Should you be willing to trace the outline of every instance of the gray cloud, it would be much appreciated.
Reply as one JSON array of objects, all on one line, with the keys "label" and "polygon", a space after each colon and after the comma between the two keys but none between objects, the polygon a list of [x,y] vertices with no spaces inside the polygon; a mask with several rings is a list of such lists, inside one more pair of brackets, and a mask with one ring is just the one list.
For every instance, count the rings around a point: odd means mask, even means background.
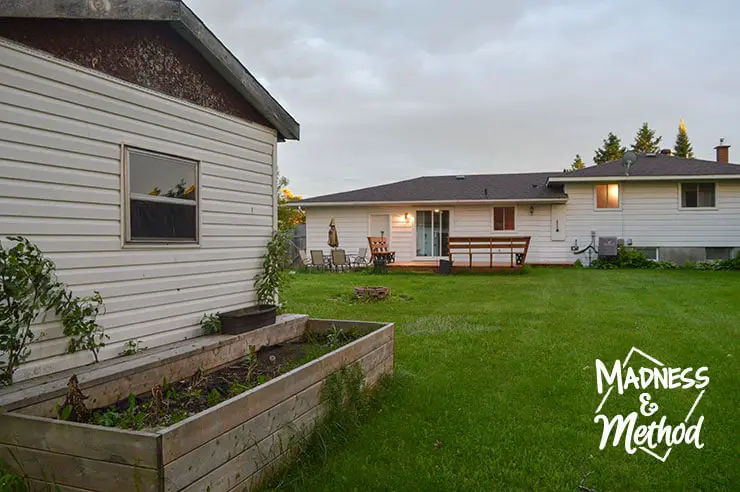
[{"label": "gray cloud", "polygon": [[607,132],[615,131],[628,143],[643,120],[664,136],[664,144],[672,145],[680,117],[685,119],[697,156],[711,159],[719,136],[740,144],[736,115],[740,112],[740,58],[734,51],[740,44],[740,34],[735,26],[740,6],[734,2],[592,0],[466,1],[377,0],[372,2],[277,0],[191,0],[187,3],[301,123],[302,141],[280,146],[279,164],[297,194],[316,195],[417,176],[442,173],[558,170],[568,166],[576,152],[589,161]]}]

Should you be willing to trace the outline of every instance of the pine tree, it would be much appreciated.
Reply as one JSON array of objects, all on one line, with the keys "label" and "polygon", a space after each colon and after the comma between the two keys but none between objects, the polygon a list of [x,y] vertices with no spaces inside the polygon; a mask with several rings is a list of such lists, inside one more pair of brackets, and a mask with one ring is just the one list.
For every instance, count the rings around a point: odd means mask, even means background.
[{"label": "pine tree", "polygon": [[683,119],[680,119],[679,129],[674,147],[674,155],[681,157],[690,158],[694,157],[693,151],[686,129]]},{"label": "pine tree", "polygon": [[634,144],[633,142],[631,150],[637,153],[655,153],[660,151],[660,143],[662,139],[662,136],[656,137],[654,130],[650,129],[647,122],[644,122],[636,134]]},{"label": "pine tree", "polygon": [[570,166],[569,171],[574,171],[582,169],[586,166],[585,165],[580,155],[581,154],[576,154],[575,158],[573,162]]},{"label": "pine tree", "polygon": [[595,150],[594,161],[597,164],[603,164],[614,160],[621,159],[626,151],[626,147],[622,146],[620,138],[610,131],[606,139],[603,140],[603,146],[600,148]]}]

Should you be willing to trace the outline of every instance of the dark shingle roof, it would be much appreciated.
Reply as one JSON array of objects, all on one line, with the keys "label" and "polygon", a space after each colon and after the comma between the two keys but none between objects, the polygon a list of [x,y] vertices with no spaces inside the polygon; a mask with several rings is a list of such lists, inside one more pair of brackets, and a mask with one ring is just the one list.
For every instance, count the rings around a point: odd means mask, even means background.
[{"label": "dark shingle roof", "polygon": [[546,187],[548,177],[563,175],[559,172],[546,173],[501,174],[481,175],[466,175],[464,179],[459,179],[455,176],[426,176],[388,184],[305,199],[294,204],[353,202],[404,202],[490,200],[527,200],[538,199],[545,200],[552,199],[556,200],[568,198],[559,187]]},{"label": "dark shingle roof", "polygon": [[[740,176],[740,165],[665,155],[640,154],[630,168],[629,173],[630,178],[666,176],[738,175]],[[559,178],[591,178],[602,177],[625,176],[626,169],[621,160],[617,160],[600,165],[595,165],[579,170],[560,175]]]}]

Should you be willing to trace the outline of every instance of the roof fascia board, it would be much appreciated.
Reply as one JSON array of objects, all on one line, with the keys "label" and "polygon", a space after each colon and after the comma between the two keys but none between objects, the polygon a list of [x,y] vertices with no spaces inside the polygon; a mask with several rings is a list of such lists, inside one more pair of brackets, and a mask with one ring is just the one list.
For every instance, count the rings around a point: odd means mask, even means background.
[{"label": "roof fascia board", "polygon": [[370,206],[379,205],[425,205],[436,204],[443,205],[466,204],[485,204],[508,203],[567,203],[567,198],[536,199],[500,199],[478,200],[442,200],[412,201],[365,201],[331,202],[311,202],[303,203],[299,201],[287,203],[286,205],[298,207],[321,206],[357,206],[366,205]]},{"label": "roof fascia board", "polygon": [[649,176],[610,176],[588,177],[557,177],[548,179],[548,184],[553,183],[568,183],[610,181],[663,181],[696,180],[740,180],[740,174],[722,174],[720,175],[671,175]]}]

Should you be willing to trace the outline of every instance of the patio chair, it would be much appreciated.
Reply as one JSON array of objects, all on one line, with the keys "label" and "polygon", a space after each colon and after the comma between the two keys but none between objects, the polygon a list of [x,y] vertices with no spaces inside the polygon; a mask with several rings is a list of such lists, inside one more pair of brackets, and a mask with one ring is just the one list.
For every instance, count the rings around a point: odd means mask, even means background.
[{"label": "patio chair", "polygon": [[369,264],[367,257],[368,248],[359,248],[357,255],[350,255],[350,259],[353,266],[358,267],[364,266],[368,266]]},{"label": "patio chair", "polygon": [[324,260],[323,250],[310,250],[310,267],[323,270],[326,266]]},{"label": "patio chair", "polygon": [[302,268],[303,267],[307,269],[311,268],[313,266],[311,260],[306,252],[302,250],[299,250],[299,255]]},{"label": "patio chair", "polygon": [[344,249],[332,249],[331,254],[331,260],[333,265],[335,269],[344,271],[345,267],[351,267],[351,266]]}]

